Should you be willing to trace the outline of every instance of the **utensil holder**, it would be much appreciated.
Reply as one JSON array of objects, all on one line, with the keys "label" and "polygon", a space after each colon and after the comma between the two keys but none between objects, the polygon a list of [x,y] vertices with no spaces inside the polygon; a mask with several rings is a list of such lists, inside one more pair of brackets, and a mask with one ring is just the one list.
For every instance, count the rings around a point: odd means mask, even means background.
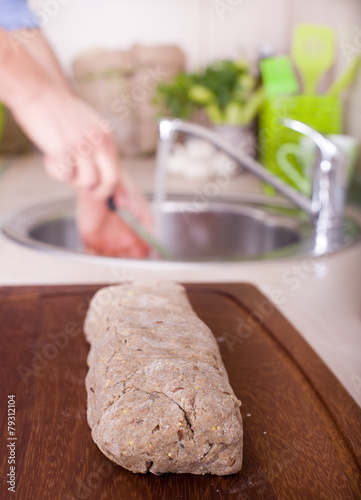
[{"label": "utensil holder", "polygon": [[[298,95],[294,96],[271,97],[267,99],[262,108],[259,117],[258,140],[258,159],[265,167],[291,185],[300,190],[300,187],[281,170],[277,162],[277,152],[281,146],[287,143],[299,144],[300,134],[283,126],[281,122],[281,118],[291,118],[303,122],[323,134],[340,134],[342,130],[342,118],[343,112],[341,100],[336,96],[320,96]],[[289,162],[296,168],[300,175],[304,175],[303,168],[294,156],[290,154]],[[270,186],[265,186],[265,193],[274,195],[275,189]]]}]

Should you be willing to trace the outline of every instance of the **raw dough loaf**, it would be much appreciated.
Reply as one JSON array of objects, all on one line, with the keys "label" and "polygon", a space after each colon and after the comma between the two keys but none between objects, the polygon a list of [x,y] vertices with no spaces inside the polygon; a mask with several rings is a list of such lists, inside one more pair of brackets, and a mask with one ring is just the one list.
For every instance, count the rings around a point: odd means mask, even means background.
[{"label": "raw dough loaf", "polygon": [[93,439],[103,453],[119,465],[134,472],[159,474],[168,472],[225,475],[238,472],[242,466],[243,432],[240,405],[231,387],[213,334],[192,310],[183,287],[177,283],[148,281],[103,288],[92,299],[85,322],[85,335],[91,346],[88,359],[89,369],[86,380],[88,399],[88,422],[92,430]]}]

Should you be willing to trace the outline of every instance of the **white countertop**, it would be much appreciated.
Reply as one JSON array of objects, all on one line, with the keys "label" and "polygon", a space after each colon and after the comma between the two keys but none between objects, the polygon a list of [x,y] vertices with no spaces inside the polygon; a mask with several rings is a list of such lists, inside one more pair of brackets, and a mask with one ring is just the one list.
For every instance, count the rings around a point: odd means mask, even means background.
[{"label": "white countertop", "polygon": [[[173,266],[164,266],[161,270],[153,271],[140,262],[125,266],[121,259],[107,265],[91,262],[84,262],[74,257],[39,252],[19,245],[0,235],[0,285],[106,283],[113,284],[122,280],[155,278],[160,279],[172,279],[184,282],[246,282],[254,284],[268,297],[296,328],[329,367],[361,407],[361,243],[336,254],[316,260],[308,257],[297,260],[275,260],[271,261],[234,263],[227,265],[195,265],[186,269]],[[41,158],[36,153],[22,157],[14,158],[9,161],[2,157],[0,163],[0,221],[14,211],[38,203],[67,197],[72,194],[68,187],[54,182],[47,177],[41,166]],[[138,162],[126,161],[124,166],[131,171],[141,189],[149,190],[152,185],[153,174],[152,161],[140,159]],[[251,193],[260,193],[260,186],[256,180],[243,174],[228,185],[226,190],[236,192],[242,190]],[[189,183],[172,180],[170,190],[189,190]],[[195,197],[204,188],[199,184],[191,182]],[[354,212],[361,219],[361,214]]]}]

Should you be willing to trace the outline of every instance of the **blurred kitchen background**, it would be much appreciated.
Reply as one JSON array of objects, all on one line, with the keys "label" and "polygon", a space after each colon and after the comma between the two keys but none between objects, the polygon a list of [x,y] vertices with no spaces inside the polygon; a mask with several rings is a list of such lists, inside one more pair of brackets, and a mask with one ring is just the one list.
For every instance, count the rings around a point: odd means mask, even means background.
[{"label": "blurred kitchen background", "polygon": [[[29,4],[43,12],[44,19],[43,30],[53,47],[65,70],[70,73],[73,59],[81,53],[98,47],[107,49],[128,48],[135,43],[154,45],[165,44],[176,44],[185,52],[188,69],[194,69],[215,59],[245,57],[255,61],[261,44],[268,43],[272,45],[276,53],[288,53],[292,31],[298,23],[307,23],[325,24],[333,28],[337,36],[337,62],[334,69],[336,74],[347,66],[347,62],[341,45],[347,43],[361,49],[360,31],[361,27],[361,8],[359,0],[304,0],[300,2],[296,0],[196,0],[134,0],[130,2],[123,0],[64,0],[58,2],[59,9],[55,9],[53,14],[47,15],[42,6],[47,3],[40,0],[31,0]],[[354,28],[358,29],[358,38],[356,41]]]},{"label": "blurred kitchen background", "polygon": [[[147,81],[157,83],[164,75],[168,80],[182,68],[189,72],[198,70],[217,60],[246,60],[257,79],[259,57],[270,55],[290,55],[292,37],[296,26],[303,23],[322,25],[333,28],[335,36],[335,51],[334,62],[321,78],[316,93],[323,94],[334,80],[345,71],[353,58],[361,54],[361,2],[357,0],[302,0],[213,0],[134,0],[130,2],[115,0],[66,0],[50,2],[31,0],[30,5],[36,10],[42,29],[54,50],[65,72],[74,82],[77,92],[96,107],[106,117],[113,120],[119,148],[123,154],[133,156],[152,153],[154,149],[154,124],[156,109],[149,102],[155,89],[151,88],[147,95],[133,93],[140,106],[122,100],[122,95],[128,95],[137,83]],[[361,72],[359,71],[353,84],[342,94],[343,116],[343,132],[361,140]],[[1,147],[3,152],[27,150],[28,142],[14,133],[14,125],[8,116]],[[359,155],[354,175],[361,177],[361,166]],[[127,112],[133,113],[131,118],[123,116]]]}]

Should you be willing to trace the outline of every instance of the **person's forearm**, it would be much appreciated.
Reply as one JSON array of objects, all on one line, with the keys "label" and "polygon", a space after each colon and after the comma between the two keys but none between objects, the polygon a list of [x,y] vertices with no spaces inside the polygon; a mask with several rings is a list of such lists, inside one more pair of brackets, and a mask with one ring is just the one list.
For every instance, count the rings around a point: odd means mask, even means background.
[{"label": "person's forearm", "polygon": [[55,83],[53,79],[22,45],[15,44],[10,34],[0,28],[0,66],[1,70],[0,75],[0,101],[4,103],[13,111],[18,111],[22,105],[32,101],[46,92],[50,92]]},{"label": "person's forearm", "polygon": [[47,73],[52,79],[60,85],[64,85],[68,89],[69,84],[64,75],[57,59],[52,49],[40,30],[38,29],[21,29],[17,30],[14,30],[11,35],[18,40],[24,40],[23,47],[28,53]]}]

